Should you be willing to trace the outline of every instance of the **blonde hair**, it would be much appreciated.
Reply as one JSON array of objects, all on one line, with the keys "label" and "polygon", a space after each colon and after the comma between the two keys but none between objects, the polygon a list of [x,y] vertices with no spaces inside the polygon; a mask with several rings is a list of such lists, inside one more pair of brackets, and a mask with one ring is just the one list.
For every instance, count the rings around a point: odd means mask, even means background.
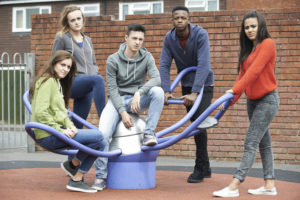
[{"label": "blonde hair", "polygon": [[59,21],[60,29],[57,33],[57,35],[61,35],[69,31],[70,29],[70,27],[68,21],[68,14],[74,11],[79,10],[81,12],[83,20],[83,26],[81,30],[79,31],[84,32],[85,22],[85,18],[80,8],[75,5],[66,5],[63,9],[60,15],[60,17]]}]

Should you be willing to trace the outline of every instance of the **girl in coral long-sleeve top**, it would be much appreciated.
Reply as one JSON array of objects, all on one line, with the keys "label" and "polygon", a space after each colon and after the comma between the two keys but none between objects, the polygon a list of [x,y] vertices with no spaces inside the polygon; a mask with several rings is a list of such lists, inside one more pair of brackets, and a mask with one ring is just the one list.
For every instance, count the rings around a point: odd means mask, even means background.
[{"label": "girl in coral long-sleeve top", "polygon": [[[238,69],[239,75],[233,87],[225,93],[233,93],[235,96],[232,105],[237,101],[244,91],[247,97],[247,108],[250,125],[248,129],[244,144],[244,152],[240,166],[235,173],[231,182],[228,186],[221,190],[213,192],[213,196],[224,197],[235,197],[239,196],[238,186],[245,180],[247,172],[252,166],[256,158],[257,149],[259,148],[263,166],[264,180],[264,186],[257,189],[249,189],[247,193],[255,195],[276,195],[274,168],[273,154],[271,144],[271,136],[269,130],[269,126],[278,111],[279,103],[279,97],[276,90],[277,84],[274,73],[274,69],[276,54],[276,46],[274,42],[271,38],[267,30],[265,19],[260,14],[255,11],[251,11],[244,16],[240,36],[240,46],[239,65]],[[220,108],[223,109],[225,105],[221,105]]]}]

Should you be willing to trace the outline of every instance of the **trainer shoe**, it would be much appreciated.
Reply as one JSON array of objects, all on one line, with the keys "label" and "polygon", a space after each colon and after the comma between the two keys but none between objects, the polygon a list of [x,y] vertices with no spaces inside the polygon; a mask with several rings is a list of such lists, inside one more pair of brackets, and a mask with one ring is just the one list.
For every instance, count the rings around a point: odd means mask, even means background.
[{"label": "trainer shoe", "polygon": [[211,176],[211,170],[210,168],[207,170],[203,171],[197,170],[199,169],[194,169],[193,173],[190,174],[187,180],[188,183],[198,183],[202,182],[204,178],[210,178]]},{"label": "trainer shoe", "polygon": [[218,191],[214,191],[213,194],[213,196],[220,197],[238,197],[239,195],[239,191],[238,189],[234,190],[230,190],[228,189],[230,188],[226,187],[223,189]]},{"label": "trainer shoe", "polygon": [[209,116],[199,125],[198,126],[197,128],[200,129],[208,129],[213,127],[217,125],[218,125],[218,120],[216,118]]},{"label": "trainer shoe", "polygon": [[148,134],[144,134],[143,143],[144,146],[152,146],[157,144],[157,140],[155,136],[155,135]]},{"label": "trainer shoe", "polygon": [[66,186],[67,189],[73,191],[89,193],[96,193],[97,191],[98,190],[91,188],[93,187],[88,186],[86,182],[82,181],[73,181],[71,177],[67,185]]},{"label": "trainer shoe", "polygon": [[204,170],[203,174],[204,178],[211,178],[211,168],[208,168],[208,170]]},{"label": "trainer shoe", "polygon": [[71,161],[66,161],[62,163],[61,162],[61,167],[62,169],[66,174],[67,175],[73,178],[77,172],[79,168],[79,166],[76,166],[75,168],[71,166]]},{"label": "trainer shoe", "polygon": [[95,181],[93,185],[92,186],[93,190],[94,189],[102,191],[105,187],[106,189],[106,180],[104,179],[95,179]]},{"label": "trainer shoe", "polygon": [[194,170],[194,172],[190,174],[187,180],[188,183],[199,183],[203,181],[204,177],[202,172],[197,170]]},{"label": "trainer shoe", "polygon": [[258,195],[275,195],[273,196],[277,195],[277,192],[275,187],[271,189],[265,189],[263,185],[262,187],[255,189],[249,189],[248,192],[249,194]]}]

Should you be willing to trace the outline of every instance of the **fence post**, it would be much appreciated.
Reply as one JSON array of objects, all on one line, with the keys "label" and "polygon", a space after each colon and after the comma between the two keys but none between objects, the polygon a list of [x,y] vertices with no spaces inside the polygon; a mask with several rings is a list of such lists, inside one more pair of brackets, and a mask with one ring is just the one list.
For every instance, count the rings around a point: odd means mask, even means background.
[{"label": "fence post", "polygon": [[[25,91],[28,91],[30,88],[31,83],[34,81],[35,73],[35,54],[31,53],[25,53],[24,56],[24,63],[26,64],[25,71]],[[30,152],[35,152],[35,144],[32,138],[28,135],[27,136],[27,151]],[[31,117],[28,111],[25,108],[25,123],[29,122]]]}]

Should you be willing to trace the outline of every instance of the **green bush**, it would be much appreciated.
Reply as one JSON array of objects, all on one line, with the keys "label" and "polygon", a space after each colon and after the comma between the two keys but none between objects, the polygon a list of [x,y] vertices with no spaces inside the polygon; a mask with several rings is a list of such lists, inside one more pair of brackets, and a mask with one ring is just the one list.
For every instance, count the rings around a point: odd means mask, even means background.
[{"label": "green bush", "polygon": [[[24,80],[25,82],[24,74],[24,70],[10,70],[4,69],[0,67],[0,119],[6,123],[10,120],[10,124],[23,124],[25,121],[25,108],[22,99],[22,97],[25,91],[24,86]],[[10,103],[9,108],[8,107],[8,103],[9,105]]]}]

